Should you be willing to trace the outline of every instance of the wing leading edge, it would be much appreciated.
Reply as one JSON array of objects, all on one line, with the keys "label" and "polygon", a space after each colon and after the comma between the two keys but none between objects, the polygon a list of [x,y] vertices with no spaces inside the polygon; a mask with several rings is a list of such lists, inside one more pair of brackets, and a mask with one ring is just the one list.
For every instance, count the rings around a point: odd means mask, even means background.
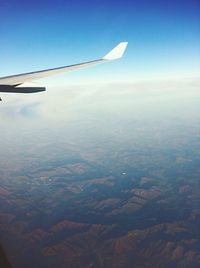
[{"label": "wing leading edge", "polygon": [[[81,63],[62,67],[44,70],[15,75],[3,77],[0,77],[0,91],[2,92],[6,92],[27,93],[32,93],[30,89],[30,88],[26,91],[25,87],[24,90],[20,90],[21,86],[20,85],[24,83],[58,74],[70,71],[77,70],[91,66],[106,62],[112,60],[118,59],[122,57],[125,51],[128,44],[128,42],[121,42],[102,58],[95,60]],[[41,91],[45,90],[45,88],[41,88],[37,91]],[[37,92],[35,87],[34,91],[32,92]]]}]

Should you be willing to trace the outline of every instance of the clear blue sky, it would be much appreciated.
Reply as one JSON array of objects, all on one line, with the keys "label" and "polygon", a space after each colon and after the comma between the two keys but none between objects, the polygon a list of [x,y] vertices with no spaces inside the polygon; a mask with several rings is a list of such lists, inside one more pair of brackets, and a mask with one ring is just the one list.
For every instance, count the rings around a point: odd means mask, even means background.
[{"label": "clear blue sky", "polygon": [[[108,1],[102,0],[92,0],[78,1],[74,0],[40,1],[7,0],[0,3],[0,32],[1,36],[0,49],[1,66],[0,71],[0,76],[71,64],[100,57],[120,41],[129,41],[129,47],[123,60],[100,66],[61,77],[59,81],[78,79],[82,81],[104,79],[113,80],[117,77],[123,79],[166,75],[194,76],[198,74],[200,70],[200,5],[199,0],[175,0],[171,1],[127,0]],[[52,82],[57,80],[59,78],[53,78]]]}]

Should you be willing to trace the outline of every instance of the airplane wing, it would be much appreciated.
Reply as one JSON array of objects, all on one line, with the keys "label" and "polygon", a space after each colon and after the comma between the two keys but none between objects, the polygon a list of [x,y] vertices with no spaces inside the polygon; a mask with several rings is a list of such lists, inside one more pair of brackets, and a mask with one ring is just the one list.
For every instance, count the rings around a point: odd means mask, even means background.
[{"label": "airplane wing", "polygon": [[23,87],[23,83],[47,77],[66,72],[70,71],[77,70],[98,64],[106,62],[112,60],[118,59],[122,57],[124,53],[128,43],[126,42],[121,42],[115,47],[107,54],[103,57],[99,59],[81,63],[62,67],[32,72],[9,76],[4,77],[0,77],[0,92],[24,93],[32,93],[42,91],[46,90],[45,89],[44,87]]}]

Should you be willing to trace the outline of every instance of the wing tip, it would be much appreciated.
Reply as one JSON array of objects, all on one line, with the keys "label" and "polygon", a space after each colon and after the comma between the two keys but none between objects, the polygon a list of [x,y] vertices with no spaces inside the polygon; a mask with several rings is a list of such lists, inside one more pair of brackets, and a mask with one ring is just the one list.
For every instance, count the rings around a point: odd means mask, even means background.
[{"label": "wing tip", "polygon": [[128,42],[121,42],[116,46],[108,53],[102,58],[105,60],[113,60],[118,59],[122,57],[125,51],[128,44]]}]

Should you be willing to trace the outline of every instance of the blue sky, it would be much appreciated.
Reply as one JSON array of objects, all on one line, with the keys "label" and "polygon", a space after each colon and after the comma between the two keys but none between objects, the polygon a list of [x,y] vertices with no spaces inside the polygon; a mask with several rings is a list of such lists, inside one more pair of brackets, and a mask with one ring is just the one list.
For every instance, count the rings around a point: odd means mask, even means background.
[{"label": "blue sky", "polygon": [[123,60],[70,74],[48,79],[48,83],[63,83],[73,81],[85,82],[90,81],[114,81],[117,76],[117,80],[128,80],[143,79],[152,77],[175,76],[185,77],[198,76],[200,69],[200,5],[198,0],[150,1],[145,0],[135,1],[106,1],[102,0],[70,1],[66,0],[48,1],[31,1],[9,0],[1,3],[0,16],[0,30],[1,38],[0,47],[1,61],[0,76],[60,66],[97,58],[103,55],[120,41],[129,41],[129,47]]}]

